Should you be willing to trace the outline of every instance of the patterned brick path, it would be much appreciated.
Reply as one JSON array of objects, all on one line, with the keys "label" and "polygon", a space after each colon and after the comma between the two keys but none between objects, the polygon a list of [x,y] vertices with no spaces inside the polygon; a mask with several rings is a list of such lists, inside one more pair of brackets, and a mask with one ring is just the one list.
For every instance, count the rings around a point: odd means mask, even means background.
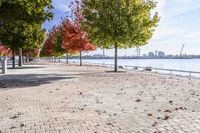
[{"label": "patterned brick path", "polygon": [[[161,76],[157,74],[145,74],[141,72],[123,73],[114,74],[104,71],[110,69],[104,69],[93,67],[79,67],[59,65],[34,65],[23,68],[25,69],[10,70],[8,75],[0,75],[0,133],[7,133],[11,132],[16,133],[108,133],[151,133],[155,132],[170,133],[200,133],[200,106],[199,97],[200,81],[195,79],[193,80],[185,78],[178,78],[166,76]],[[176,88],[177,91],[172,91]]]},{"label": "patterned brick path", "polygon": [[164,122],[161,124],[157,126],[157,131],[159,131],[165,133],[200,133],[200,112],[194,112],[196,113],[188,112],[181,112],[181,113],[177,115],[174,119]]}]

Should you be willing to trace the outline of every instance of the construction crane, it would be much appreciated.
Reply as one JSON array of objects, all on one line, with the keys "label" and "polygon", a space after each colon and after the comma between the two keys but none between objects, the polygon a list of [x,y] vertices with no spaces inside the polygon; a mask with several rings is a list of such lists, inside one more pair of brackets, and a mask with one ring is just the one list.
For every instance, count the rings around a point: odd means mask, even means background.
[{"label": "construction crane", "polygon": [[183,54],[183,50],[185,46],[185,44],[183,44],[181,48],[181,49],[179,57],[182,58]]}]

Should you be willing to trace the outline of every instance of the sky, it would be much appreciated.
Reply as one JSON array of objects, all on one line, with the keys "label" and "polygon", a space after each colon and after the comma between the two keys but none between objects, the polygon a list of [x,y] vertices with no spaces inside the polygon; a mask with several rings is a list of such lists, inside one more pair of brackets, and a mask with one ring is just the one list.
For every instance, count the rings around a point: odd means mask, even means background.
[{"label": "sky", "polygon": [[[151,51],[163,51],[167,54],[173,54],[175,55],[180,53],[181,48],[184,43],[185,46],[182,53],[191,54],[200,54],[200,0],[155,0],[158,2],[157,7],[153,12],[158,12],[159,16],[161,19],[159,23],[157,28],[156,28],[153,36],[150,40],[148,44],[142,47],[141,48],[141,54],[146,54]],[[68,5],[73,0],[53,0],[54,11],[55,15],[53,21],[47,22],[43,25],[44,28],[49,29],[54,25],[59,23],[62,17],[66,16],[66,12],[69,11]],[[119,50],[119,56],[128,55],[136,55],[136,48],[131,49]],[[98,54],[102,54],[102,50],[95,50],[97,51],[85,53],[91,55]],[[114,50],[106,50],[106,55],[114,55]]]}]

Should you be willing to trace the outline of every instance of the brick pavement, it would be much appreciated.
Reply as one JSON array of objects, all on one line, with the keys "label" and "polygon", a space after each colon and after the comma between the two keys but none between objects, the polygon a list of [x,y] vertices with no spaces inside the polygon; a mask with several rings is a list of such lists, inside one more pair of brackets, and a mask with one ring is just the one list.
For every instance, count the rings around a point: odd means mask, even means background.
[{"label": "brick pavement", "polygon": [[[0,132],[5,133],[13,132],[14,133],[91,133],[104,133],[108,132],[119,133],[150,133],[155,131],[165,133],[191,133],[200,132],[200,116],[199,97],[200,81],[195,79],[179,78],[160,75],[145,74],[140,72],[128,73],[120,73],[116,74],[110,73],[105,73],[105,69],[90,67],[79,67],[59,65],[44,65],[40,66],[36,66],[25,69],[10,70],[7,76],[0,75]],[[177,91],[173,91],[175,87]],[[169,101],[170,98],[174,101]]]},{"label": "brick pavement", "polygon": [[168,121],[162,123],[157,126],[155,130],[160,132],[171,133],[200,133],[200,112],[190,112],[184,111],[186,112],[181,112],[174,118]]}]

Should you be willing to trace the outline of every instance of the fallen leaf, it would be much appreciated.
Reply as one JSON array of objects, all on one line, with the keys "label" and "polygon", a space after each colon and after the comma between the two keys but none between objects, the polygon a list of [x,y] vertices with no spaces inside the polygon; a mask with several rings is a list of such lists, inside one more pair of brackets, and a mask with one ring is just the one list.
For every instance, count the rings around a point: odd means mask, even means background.
[{"label": "fallen leaf", "polygon": [[141,101],[138,97],[136,101],[135,99],[135,102],[141,102]]}]

